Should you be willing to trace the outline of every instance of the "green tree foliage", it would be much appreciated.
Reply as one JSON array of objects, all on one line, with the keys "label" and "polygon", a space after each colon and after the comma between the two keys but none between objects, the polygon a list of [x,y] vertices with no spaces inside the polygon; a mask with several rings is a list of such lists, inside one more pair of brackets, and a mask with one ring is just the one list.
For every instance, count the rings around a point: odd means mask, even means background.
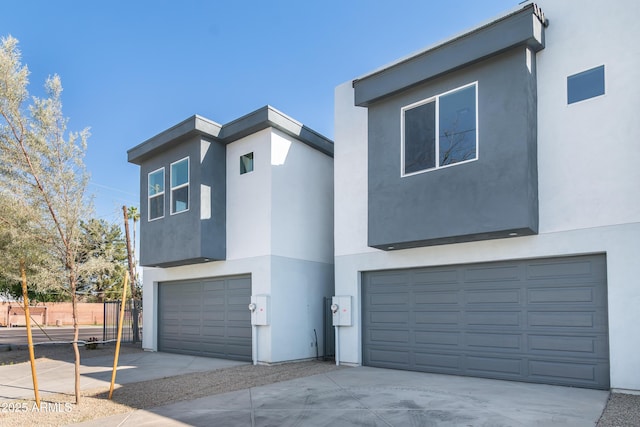
[{"label": "green tree foliage", "polygon": [[88,296],[87,301],[102,302],[106,300],[120,299],[123,279],[127,271],[127,259],[126,246],[120,227],[101,219],[92,219],[81,223],[82,235],[80,248],[77,261],[80,273],[78,288],[78,292]]},{"label": "green tree foliage", "polygon": [[[49,264],[49,268],[39,268],[40,272],[52,276],[47,280],[41,279],[35,283],[58,283],[71,294],[74,323],[75,383],[76,404],[80,402],[80,355],[77,344],[78,336],[77,300],[76,289],[80,272],[77,261],[81,240],[80,221],[90,215],[91,203],[86,197],[88,175],[85,170],[83,160],[89,133],[86,129],[78,133],[67,132],[67,121],[62,112],[62,87],[60,79],[56,74],[45,81],[46,98],[30,97],[27,89],[29,72],[27,66],[22,64],[17,40],[9,36],[0,40],[0,192],[2,204],[15,215],[17,227],[13,227],[11,217],[5,217],[4,227],[11,233],[11,252],[16,255],[15,263],[31,262],[32,255],[38,260],[27,267]],[[31,251],[37,244],[42,248]]]}]

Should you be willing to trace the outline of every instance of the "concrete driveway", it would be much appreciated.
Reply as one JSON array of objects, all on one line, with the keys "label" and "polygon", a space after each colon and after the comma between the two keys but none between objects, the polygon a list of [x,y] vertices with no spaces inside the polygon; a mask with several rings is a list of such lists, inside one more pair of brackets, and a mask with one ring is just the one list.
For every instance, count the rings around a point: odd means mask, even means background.
[{"label": "concrete driveway", "polygon": [[[81,424],[87,426],[117,425],[122,426],[191,425],[200,426],[473,426],[594,426],[607,403],[608,392],[593,390],[391,370],[365,367],[355,367],[268,385],[176,403],[148,410],[133,410],[129,413],[95,420]],[[188,373],[209,371],[245,363],[225,360],[164,353],[142,352],[120,356],[117,384],[123,384]],[[47,359],[38,363],[38,377],[42,394],[73,391],[73,363]],[[0,367],[0,401],[32,396],[30,366],[26,363]],[[111,357],[96,357],[83,359],[81,385],[83,389],[109,386],[113,361]]]},{"label": "concrete driveway", "polygon": [[607,403],[608,392],[593,390],[400,371],[365,367],[357,367],[239,391],[221,394],[146,410],[140,410],[80,424],[86,426],[118,425],[123,426],[259,426],[461,426],[594,426]]}]

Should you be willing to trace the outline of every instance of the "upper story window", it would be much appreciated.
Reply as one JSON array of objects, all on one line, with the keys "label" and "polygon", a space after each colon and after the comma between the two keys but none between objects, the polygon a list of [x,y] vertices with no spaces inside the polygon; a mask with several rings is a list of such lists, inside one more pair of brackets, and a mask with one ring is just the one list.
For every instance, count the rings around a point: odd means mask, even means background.
[{"label": "upper story window", "polygon": [[604,65],[599,66],[567,77],[567,103],[571,104],[605,94],[605,84]]},{"label": "upper story window", "polygon": [[404,176],[475,160],[477,159],[478,146],[477,117],[477,81],[470,84],[416,103],[401,108],[402,138],[402,172]]},{"label": "upper story window", "polygon": [[188,157],[171,164],[171,214],[175,214],[189,210],[189,159]]},{"label": "upper story window", "polygon": [[240,174],[246,174],[244,173],[252,172],[254,168],[253,161],[253,152],[240,156]]},{"label": "upper story window", "polygon": [[160,168],[148,174],[148,217],[149,221],[161,218],[164,216],[164,168]]}]

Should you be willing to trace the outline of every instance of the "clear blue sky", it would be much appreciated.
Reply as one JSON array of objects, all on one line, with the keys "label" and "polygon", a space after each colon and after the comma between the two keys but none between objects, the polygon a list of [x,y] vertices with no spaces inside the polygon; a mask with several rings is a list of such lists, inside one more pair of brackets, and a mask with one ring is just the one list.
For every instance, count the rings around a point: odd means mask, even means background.
[{"label": "clear blue sky", "polygon": [[60,74],[63,86],[63,109],[71,130],[92,129],[85,163],[92,177],[89,189],[95,196],[96,216],[120,223],[122,205],[139,205],[139,166],[127,163],[127,150],[194,114],[198,114],[223,124],[268,104],[328,137],[333,139],[333,94],[336,86],[485,21],[517,6],[520,0],[406,0],[384,1],[345,0],[301,1],[279,0],[266,1],[141,0],[81,1],[5,0],[0,9],[0,37],[11,35],[19,40],[24,62],[30,68],[30,93],[40,95],[47,75]]}]

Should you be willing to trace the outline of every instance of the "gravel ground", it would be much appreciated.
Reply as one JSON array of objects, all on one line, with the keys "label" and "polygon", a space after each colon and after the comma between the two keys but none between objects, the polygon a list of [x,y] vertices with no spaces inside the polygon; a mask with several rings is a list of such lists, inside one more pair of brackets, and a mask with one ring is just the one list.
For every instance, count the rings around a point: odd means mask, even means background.
[{"label": "gravel ground", "polygon": [[602,416],[596,427],[635,427],[640,426],[640,395],[636,395],[617,393],[612,393],[610,396]]},{"label": "gravel ground", "polygon": [[[269,366],[246,365],[202,373],[196,373],[128,384],[115,389],[112,401],[107,400],[108,388],[85,390],[80,405],[74,405],[75,397],[70,394],[47,395],[43,400],[48,410],[39,412],[33,411],[33,399],[11,402],[28,408],[26,412],[0,413],[0,426],[60,426],[132,411],[136,409],[145,409],[191,399],[284,381],[301,377],[323,373],[342,368],[330,362],[307,361]],[[640,395],[612,393],[596,427],[640,427]],[[35,352],[37,358],[45,357],[51,359],[73,361],[73,352],[71,346],[36,346]],[[0,365],[28,362],[28,350],[23,347],[7,351],[0,351]],[[112,344],[93,350],[81,348],[81,359],[113,354],[114,348]],[[121,346],[121,354],[142,351],[139,345],[126,345]]]}]

